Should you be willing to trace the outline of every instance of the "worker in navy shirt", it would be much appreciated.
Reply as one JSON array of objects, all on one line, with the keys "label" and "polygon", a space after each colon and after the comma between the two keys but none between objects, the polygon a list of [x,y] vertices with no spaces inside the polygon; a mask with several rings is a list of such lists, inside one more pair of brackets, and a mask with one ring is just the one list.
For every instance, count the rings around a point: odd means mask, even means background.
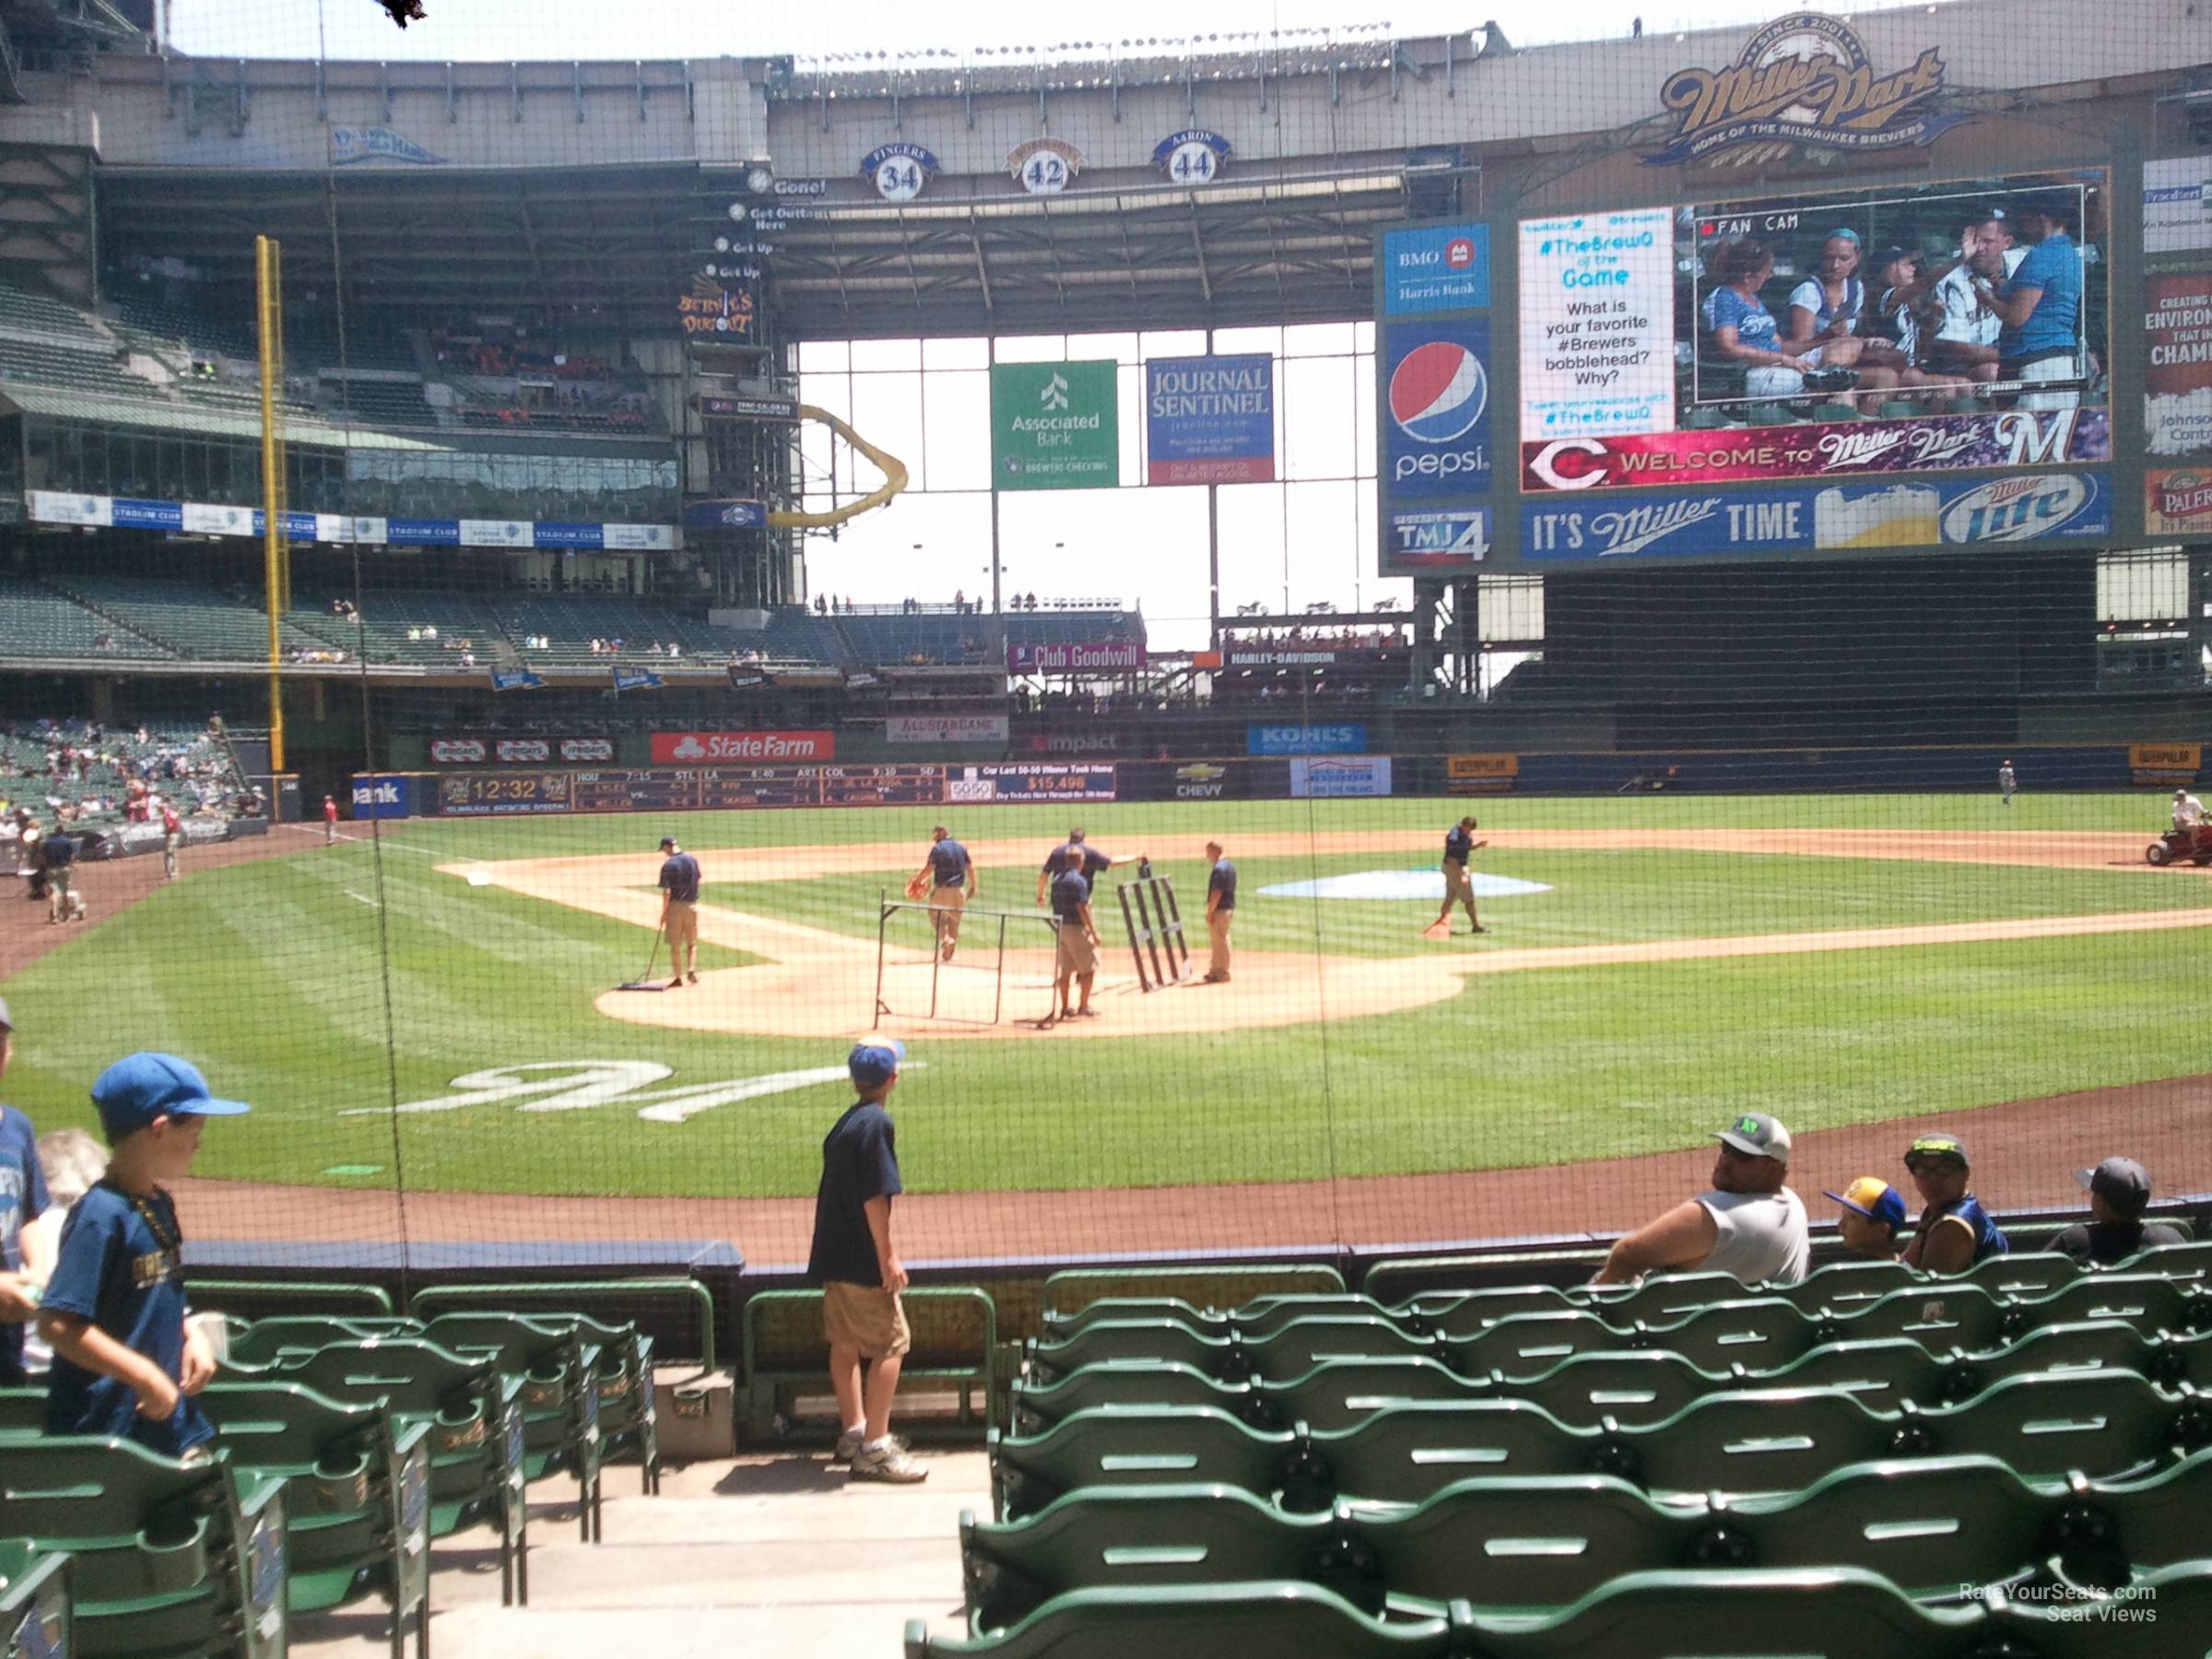
[{"label": "worker in navy shirt", "polygon": [[[1098,960],[1098,941],[1090,903],[1090,879],[1084,872],[1080,848],[1070,846],[1055,853],[1063,865],[1051,881],[1051,902],[1055,920],[1055,984],[1059,1018],[1094,1018],[1091,998]],[[1071,1006],[1071,984],[1080,989],[1080,1006]]]},{"label": "worker in navy shirt", "polygon": [[979,887],[969,851],[942,826],[934,827],[924,866],[910,884],[910,889],[926,889],[935,931],[940,960],[950,963],[955,952],[965,906],[976,893]]},{"label": "worker in navy shirt", "polygon": [[926,1479],[927,1469],[906,1453],[890,1433],[889,1419],[903,1358],[912,1345],[900,1296],[909,1279],[892,1238],[892,1202],[903,1190],[897,1157],[895,1126],[886,1108],[906,1050],[896,1041],[871,1038],[853,1047],[847,1066],[857,1099],[826,1135],[807,1275],[822,1285],[830,1375],[841,1416],[833,1461],[850,1463],[852,1478],[909,1484]]},{"label": "worker in navy shirt", "polygon": [[[19,1385],[26,1380],[23,1363],[25,1324],[36,1316],[41,1294],[52,1275],[53,1250],[50,1196],[30,1122],[20,1111],[0,1104],[0,1385]],[[0,1075],[4,1075],[12,1056],[13,1025],[6,1003],[0,999]]]},{"label": "worker in navy shirt", "polygon": [[1467,865],[1474,851],[1488,844],[1486,840],[1476,840],[1473,832],[1478,828],[1477,820],[1472,815],[1465,817],[1447,832],[1441,865],[1444,881],[1444,896],[1438,918],[1424,931],[1427,937],[1449,937],[1449,920],[1454,904],[1464,905],[1474,933],[1482,934],[1488,930],[1480,924]]},{"label": "worker in navy shirt", "polygon": [[668,989],[677,989],[687,983],[696,986],[697,918],[696,907],[702,876],[697,858],[682,851],[673,836],[662,839],[661,849],[665,855],[657,881],[663,894],[660,925],[669,948],[672,976]]},{"label": "worker in navy shirt", "polygon": [[[2029,253],[2001,286],[1988,277],[1975,277],[1975,290],[1999,320],[1999,378],[2027,384],[2017,406],[2025,410],[2077,408],[2086,368],[2080,352],[2085,269],[2081,250],[2069,233],[2076,209],[2074,196],[2064,191],[2050,191],[2031,196],[2009,219],[2017,238],[2029,245]],[[2033,389],[2041,382],[2059,382],[2065,389],[2045,392]]]},{"label": "worker in navy shirt", "polygon": [[78,850],[77,842],[58,827],[39,843],[39,866],[42,876],[50,923],[57,924],[82,912],[82,899],[76,897],[75,865]]},{"label": "worker in navy shirt", "polygon": [[[1068,841],[1050,852],[1041,869],[1037,885],[1037,904],[1046,903],[1048,888],[1055,876],[1070,865],[1071,855],[1084,880],[1087,900],[1098,876],[1113,865],[1116,861],[1087,843],[1085,830],[1079,826],[1070,830]],[[1140,865],[1147,861],[1141,853],[1136,859]]]},{"label": "worker in navy shirt", "polygon": [[113,1154],[105,1175],[73,1208],[63,1230],[58,1262],[40,1309],[39,1332],[53,1351],[45,1416],[48,1433],[126,1437],[167,1456],[182,1456],[213,1438],[214,1430],[194,1399],[214,1375],[215,1359],[206,1340],[188,1325],[181,1231],[173,1201],[161,1183],[186,1174],[208,1117],[243,1114],[246,1104],[213,1098],[198,1069],[173,1054],[140,1052],[115,1063],[94,1084],[91,1094]]},{"label": "worker in navy shirt", "polygon": [[1230,934],[1236,905],[1237,872],[1218,841],[1207,841],[1205,850],[1211,864],[1206,890],[1206,912],[1210,942],[1209,967],[1203,982],[1218,983],[1230,981],[1231,957]]}]

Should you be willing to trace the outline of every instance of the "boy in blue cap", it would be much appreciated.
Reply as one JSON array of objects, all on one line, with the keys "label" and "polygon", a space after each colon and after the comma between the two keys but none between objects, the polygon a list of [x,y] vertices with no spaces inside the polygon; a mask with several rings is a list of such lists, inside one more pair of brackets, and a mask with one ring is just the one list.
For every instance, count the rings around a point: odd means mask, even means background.
[{"label": "boy in blue cap", "polygon": [[53,1351],[45,1418],[48,1433],[128,1437],[166,1456],[183,1456],[213,1438],[214,1429],[193,1399],[214,1375],[215,1359],[205,1340],[188,1326],[180,1231],[173,1201],[161,1184],[188,1171],[207,1117],[243,1114],[246,1104],[214,1098],[199,1070],[175,1055],[143,1051],[115,1063],[96,1080],[91,1092],[113,1155],[105,1175],[72,1209],[64,1227],[57,1265],[38,1315],[40,1334]]},{"label": "boy in blue cap", "polygon": [[[911,1348],[911,1335],[900,1297],[909,1279],[890,1234],[892,1200],[902,1191],[893,1124],[884,1105],[897,1083],[904,1045],[881,1037],[856,1043],[848,1058],[849,1074],[858,1098],[826,1135],[808,1274],[824,1286],[824,1327],[830,1348],[830,1369],[841,1417],[833,1461],[850,1461],[852,1478],[909,1484],[925,1480],[929,1470],[910,1456],[889,1431],[889,1418],[903,1357]],[[864,1391],[862,1360],[869,1361]]]},{"label": "boy in blue cap", "polygon": [[1839,1218],[1839,1234],[1845,1246],[1858,1255],[1870,1260],[1896,1262],[1902,1248],[1897,1238],[1907,1223],[1907,1211],[1901,1194],[1876,1176],[1858,1177],[1843,1192],[1824,1192],[1824,1195],[1841,1205],[1844,1213]]}]

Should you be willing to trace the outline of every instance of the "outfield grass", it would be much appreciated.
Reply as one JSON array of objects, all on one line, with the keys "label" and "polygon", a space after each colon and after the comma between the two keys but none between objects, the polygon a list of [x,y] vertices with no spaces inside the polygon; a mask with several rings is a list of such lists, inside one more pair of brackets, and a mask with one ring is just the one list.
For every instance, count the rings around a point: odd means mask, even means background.
[{"label": "outfield grass", "polygon": [[[901,1152],[915,1191],[1106,1187],[1406,1172],[1557,1162],[1690,1145],[1731,1110],[1771,1107],[1802,1128],[1924,1114],[2007,1099],[2203,1070],[2201,935],[2172,932],[1475,976],[1453,1000],[1387,1017],[1194,1040],[922,1043],[898,1099]],[[549,1194],[796,1195],[813,1191],[820,1135],[849,1097],[834,1080],[713,1108],[679,1124],[640,1122],[634,1103],[531,1113],[502,1102],[394,1117],[389,1105],[438,1099],[454,1077],[488,1066],[561,1060],[655,1062],[672,1088],[837,1065],[838,1044],[655,1030],[604,1018],[594,999],[644,966],[644,930],[436,872],[438,861],[652,851],[661,821],[612,818],[413,827],[404,836],[196,874],[66,944],[6,986],[21,1032],[10,1091],[42,1128],[92,1121],[83,1090],[99,1067],[130,1046],[172,1047],[203,1062],[218,1089],[255,1102],[254,1117],[209,1133],[199,1172],[284,1182],[408,1185]],[[1653,852],[1554,853],[1512,846],[1515,827],[2140,830],[2159,810],[2150,795],[2025,797],[2007,814],[1988,798],[1841,796],[1483,802],[1486,871],[1551,883],[1553,892],[1486,901],[1500,943],[1524,947],[2136,911],[2212,903],[2195,875]],[[877,890],[912,872],[933,813],[860,811],[694,816],[674,825],[693,848],[910,842],[912,858],[837,877],[710,887],[707,901],[872,937]],[[1039,855],[1077,816],[1110,851],[1135,852],[1145,834],[1301,830],[1442,829],[1461,803],[1387,801],[994,809],[958,824],[971,841],[1036,837]],[[1391,957],[1432,948],[1414,939],[1428,906],[1258,898],[1267,882],[1426,863],[1399,853],[1242,860],[1241,947]],[[999,875],[991,902],[1029,905],[1034,865]],[[702,967],[754,959],[707,945]]]}]

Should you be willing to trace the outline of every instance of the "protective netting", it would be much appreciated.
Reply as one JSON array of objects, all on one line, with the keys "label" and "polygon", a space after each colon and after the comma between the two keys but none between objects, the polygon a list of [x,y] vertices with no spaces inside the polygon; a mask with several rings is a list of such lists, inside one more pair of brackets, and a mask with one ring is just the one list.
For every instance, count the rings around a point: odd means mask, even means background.
[{"label": "protective netting", "polygon": [[[1700,1186],[1715,1129],[1751,1111],[1788,1124],[1801,1195],[1883,1176],[1924,1127],[1965,1136],[1981,1194],[2006,1212],[2078,1203],[2073,1171],[2121,1153],[2148,1164],[2161,1197],[2212,1191],[2198,933],[2212,918],[2191,818],[2206,733],[2212,291],[2204,21],[2176,0],[1861,8],[1851,18],[1521,12],[1466,34],[1253,14],[1229,38],[947,42],[684,6],[646,20],[572,0],[514,8],[433,0],[403,37],[371,0],[1,9],[17,101],[0,105],[0,485],[15,520],[0,590],[0,776],[25,891],[0,939],[16,1043],[6,1091],[43,1131],[94,1127],[89,1080],[129,1049],[178,1052],[255,1112],[209,1129],[183,1212],[206,1263],[428,1265],[806,1260],[819,1156],[856,1037],[901,1037],[902,1252],[910,1263],[1317,1252],[1617,1231]],[[1087,924],[1044,866],[1076,831],[1095,853]],[[699,859],[705,888],[680,916],[661,891],[665,835]],[[73,841],[81,922],[42,898],[54,840]],[[1226,950],[1210,935],[1213,842],[1236,875]],[[672,979],[670,921],[697,927],[696,978]],[[256,237],[280,245],[282,293],[256,288]]]}]

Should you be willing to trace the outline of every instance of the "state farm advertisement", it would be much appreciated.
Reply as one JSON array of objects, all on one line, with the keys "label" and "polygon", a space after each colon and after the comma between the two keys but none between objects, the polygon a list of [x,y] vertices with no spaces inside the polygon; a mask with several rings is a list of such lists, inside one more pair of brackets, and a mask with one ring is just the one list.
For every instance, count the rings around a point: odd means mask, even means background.
[{"label": "state farm advertisement", "polygon": [[808,762],[831,760],[835,755],[835,733],[830,731],[687,731],[653,733],[651,739],[651,757],[653,763],[679,765],[726,762]]},{"label": "state farm advertisement", "polygon": [[2145,316],[2146,363],[2145,375],[2147,448],[2150,453],[2177,456],[2212,453],[2212,273],[2194,272],[2147,277]]},{"label": "state farm advertisement", "polygon": [[1524,443],[1523,491],[1530,494],[1643,486],[1695,485],[1738,480],[1844,477],[1879,474],[1976,469],[2110,460],[2112,452],[2109,410],[2082,409],[1939,417],[1888,421],[1859,421],[1605,437],[1584,435]]},{"label": "state farm advertisement", "polygon": [[2192,537],[2212,536],[2212,468],[2154,470],[2147,475],[2146,532],[2150,535]]}]

